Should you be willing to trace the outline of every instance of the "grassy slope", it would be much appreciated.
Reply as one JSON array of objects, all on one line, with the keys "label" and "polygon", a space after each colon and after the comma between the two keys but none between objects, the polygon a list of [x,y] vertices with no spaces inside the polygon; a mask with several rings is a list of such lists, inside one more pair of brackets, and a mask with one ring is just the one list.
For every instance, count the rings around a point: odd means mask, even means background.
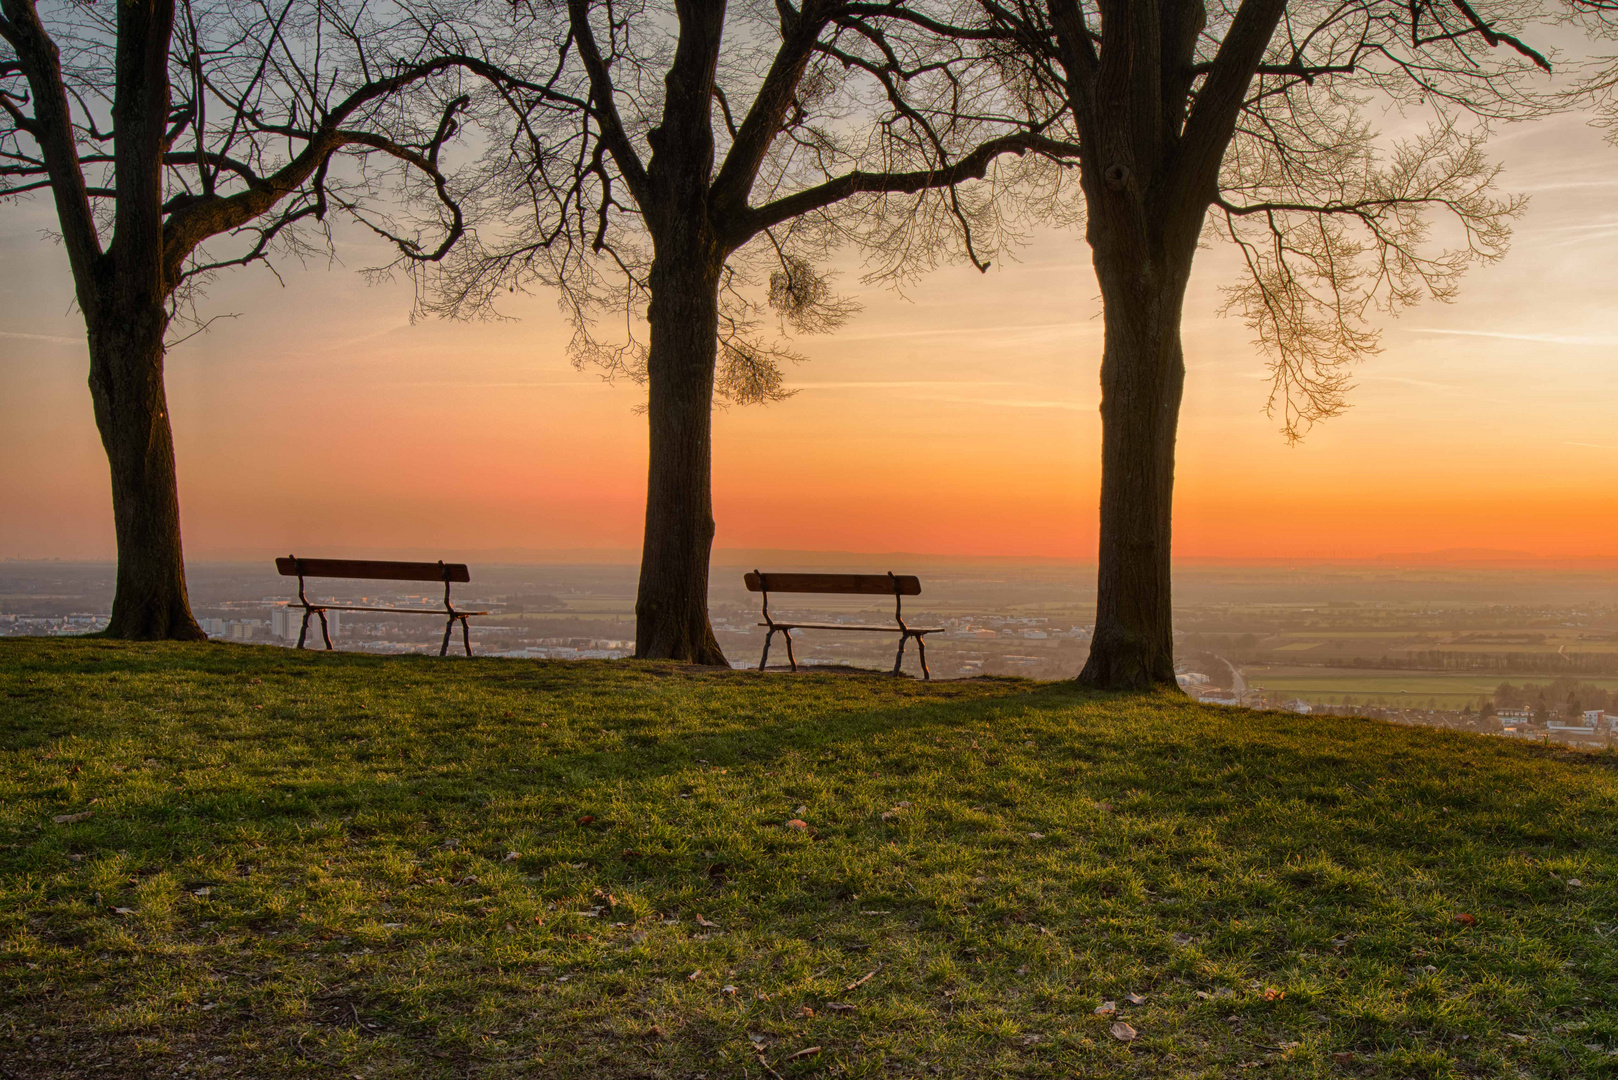
[{"label": "grassy slope", "polygon": [[[1361,721],[1207,709],[1167,697],[1106,698],[1019,680],[921,684],[872,676],[709,674],[656,665],[374,658],[225,645],[180,647],[8,640],[0,643],[0,1076],[738,1077],[785,1076],[1591,1076],[1618,1064],[1613,882],[1618,881],[1618,781],[1611,758]],[[1111,999],[1140,1037],[1124,1044],[1092,1010]],[[55,825],[52,816],[89,810],[86,821]]]}]

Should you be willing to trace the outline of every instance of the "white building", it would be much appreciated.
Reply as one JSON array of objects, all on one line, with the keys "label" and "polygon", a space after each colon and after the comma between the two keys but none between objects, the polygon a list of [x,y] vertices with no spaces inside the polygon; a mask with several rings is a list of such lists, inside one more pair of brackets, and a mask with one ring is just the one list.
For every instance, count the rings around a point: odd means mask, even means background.
[{"label": "white building", "polygon": [[[277,639],[296,643],[301,633],[304,611],[301,606],[288,606],[272,609],[271,636]],[[311,614],[306,645],[313,642],[322,643],[319,614]],[[334,638],[340,633],[340,611],[327,611],[326,617],[330,635]]]}]

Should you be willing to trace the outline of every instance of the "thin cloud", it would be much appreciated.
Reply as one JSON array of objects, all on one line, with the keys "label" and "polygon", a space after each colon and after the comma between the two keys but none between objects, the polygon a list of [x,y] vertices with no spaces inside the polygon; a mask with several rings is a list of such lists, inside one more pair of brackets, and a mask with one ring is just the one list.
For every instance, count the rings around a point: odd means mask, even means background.
[{"label": "thin cloud", "polygon": [[1002,334],[1014,334],[1050,331],[1097,330],[1098,326],[1094,321],[1065,322],[1050,324],[1017,324],[986,327],[948,327],[918,330],[890,331],[861,334],[838,335],[840,340],[848,341],[861,340],[865,341],[944,336],[980,336]]},{"label": "thin cloud", "polygon": [[85,344],[85,340],[82,336],[78,338],[18,332],[0,331],[0,338],[41,341],[60,344],[79,345]]},{"label": "thin cloud", "polygon": [[1019,384],[1011,381],[998,380],[974,381],[970,380],[916,380],[912,381],[852,381],[801,383],[791,386],[792,390],[856,389],[924,388],[935,387],[1007,386]]},{"label": "thin cloud", "polygon": [[1497,331],[1428,328],[1410,328],[1413,333],[1454,336],[1476,337],[1575,346],[1618,346],[1618,337],[1608,336],[1566,335],[1539,333],[1525,333]]},{"label": "thin cloud", "polygon": [[932,397],[922,399],[937,402],[1008,408],[1053,409],[1080,411],[1088,411],[1095,407],[1091,404],[1054,400],[1032,399],[983,399],[940,397]]}]

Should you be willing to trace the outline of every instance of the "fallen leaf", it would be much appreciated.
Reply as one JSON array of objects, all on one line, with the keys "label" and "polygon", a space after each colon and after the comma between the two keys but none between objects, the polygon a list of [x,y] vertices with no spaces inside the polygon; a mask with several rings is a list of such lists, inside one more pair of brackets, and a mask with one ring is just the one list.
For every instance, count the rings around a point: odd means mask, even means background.
[{"label": "fallen leaf", "polygon": [[584,826],[592,823],[596,818],[592,815],[583,815],[577,819],[577,824],[580,826]]},{"label": "fallen leaf", "polygon": [[1126,1003],[1137,1006],[1144,1005],[1147,999],[1143,996],[1133,992],[1125,995],[1124,999]]},{"label": "fallen leaf", "polygon": [[735,995],[737,992],[737,987],[733,985],[726,985],[721,988],[721,992],[726,995]]},{"label": "fallen leaf", "polygon": [[57,815],[52,818],[53,823],[60,824],[68,824],[77,823],[88,819],[93,816],[93,811],[83,811],[85,812],[70,813]]},{"label": "fallen leaf", "polygon": [[1570,878],[1567,882],[1568,887],[1582,887],[1583,883],[1580,879],[1574,878]]},{"label": "fallen leaf", "polygon": [[1263,996],[1264,1001],[1273,1001],[1283,999],[1285,995],[1284,991],[1271,987],[1264,989]]},{"label": "fallen leaf", "polygon": [[1523,1034],[1506,1032],[1506,1037],[1518,1043],[1526,1043],[1531,1041],[1530,1036]]},{"label": "fallen leaf", "polygon": [[880,814],[880,818],[885,821],[890,820],[897,816],[899,812],[895,810],[891,810],[889,811],[885,811]]},{"label": "fallen leaf", "polygon": [[1098,802],[1094,804],[1097,809],[1104,812],[1110,812],[1114,809],[1113,805],[1107,802]]},{"label": "fallen leaf", "polygon": [[1172,939],[1176,945],[1184,947],[1194,943],[1196,939],[1192,935],[1181,932],[1177,932],[1172,935]]},{"label": "fallen leaf", "polygon": [[796,1015],[802,1018],[813,1018],[815,1015],[815,1010],[811,1007],[807,1005],[800,1005]]},{"label": "fallen leaf", "polygon": [[653,1024],[647,1033],[647,1037],[655,1039],[662,1038],[666,1032],[658,1025]]},{"label": "fallen leaf", "polygon": [[907,801],[900,801],[895,804],[896,809],[907,809],[911,807],[911,802]]},{"label": "fallen leaf", "polygon": [[1028,836],[1033,839],[1043,839],[1045,834],[1037,832],[1029,832]]},{"label": "fallen leaf", "polygon": [[800,819],[795,818],[786,822],[786,827],[803,830],[808,828],[807,823]]},{"label": "fallen leaf", "polygon": [[1331,1053],[1331,1058],[1334,1063],[1345,1065],[1355,1063],[1356,1057],[1352,1052],[1342,1051]]},{"label": "fallen leaf", "polygon": [[766,1045],[766,1037],[761,1034],[754,1033],[750,1033],[748,1037],[756,1048],[761,1048]]},{"label": "fallen leaf", "polygon": [[475,875],[467,874],[456,883],[460,886],[470,886],[478,884],[478,879]]},{"label": "fallen leaf", "polygon": [[515,851],[508,851],[505,855],[502,861],[507,862],[516,862],[520,857],[519,853]]},{"label": "fallen leaf", "polygon": [[1110,1025],[1109,1031],[1113,1038],[1123,1042],[1129,1042],[1135,1040],[1138,1036],[1137,1030],[1127,1023],[1119,1021]]},{"label": "fallen leaf", "polygon": [[1094,1011],[1094,1015],[1113,1015],[1116,1011],[1117,1007],[1115,1001],[1103,1001]]},{"label": "fallen leaf", "polygon": [[809,811],[806,805],[800,805],[795,808],[793,812],[800,815]]},{"label": "fallen leaf", "polygon": [[718,928],[717,924],[706,919],[702,914],[698,913],[695,918],[697,925],[706,928]]},{"label": "fallen leaf", "polygon": [[1026,1046],[1031,1046],[1035,1045],[1041,1041],[1042,1036],[1035,1034],[1029,1034],[1023,1036],[1018,1040],[1021,1045]]},{"label": "fallen leaf", "polygon": [[784,1061],[793,1061],[817,1055],[822,1051],[822,1047],[817,1045],[801,1049],[787,1056]]},{"label": "fallen leaf", "polygon": [[136,910],[122,907],[113,907],[111,909],[114,914],[123,915],[132,915],[136,914]]},{"label": "fallen leaf", "polygon": [[687,976],[687,981],[696,981],[702,974],[702,969],[697,969]]},{"label": "fallen leaf", "polygon": [[1459,913],[1453,916],[1453,921],[1458,924],[1469,927],[1476,925],[1477,919],[1474,915],[1467,913]]}]

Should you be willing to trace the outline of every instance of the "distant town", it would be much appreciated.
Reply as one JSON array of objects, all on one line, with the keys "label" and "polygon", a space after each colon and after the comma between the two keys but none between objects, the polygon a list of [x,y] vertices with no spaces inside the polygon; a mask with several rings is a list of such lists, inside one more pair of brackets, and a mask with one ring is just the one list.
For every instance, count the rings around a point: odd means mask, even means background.
[{"label": "distant town", "polygon": [[[1593,747],[1618,741],[1618,590],[1604,581],[1555,574],[1249,567],[1182,570],[1176,621],[1177,681],[1187,694],[1205,703],[1287,711],[1309,716],[1357,716]],[[1093,572],[1083,568],[950,566],[919,567],[925,588],[905,609],[907,620],[945,627],[927,639],[927,661],[934,679],[1020,676],[1043,681],[1070,678],[1084,666],[1093,627]],[[455,602],[489,612],[470,621],[474,654],[515,659],[582,660],[622,658],[633,654],[635,569],[624,566],[479,566]],[[200,564],[192,570],[192,600],[203,629],[216,640],[290,648],[325,648],[317,618],[305,629],[294,586],[266,565]],[[84,635],[104,626],[111,592],[110,564],[0,562],[0,635]],[[379,654],[438,653],[445,623],[430,615],[331,611],[327,627],[335,648]],[[714,631],[733,667],[756,667],[764,643],[757,597],[741,588],[739,567],[715,570],[710,604]],[[894,634],[822,629],[793,635],[798,664],[892,670],[896,643]],[[773,617],[852,626],[892,624],[892,605],[878,597],[772,597]],[[432,609],[442,595],[413,586],[354,589],[354,582],[339,582],[340,591],[317,593],[325,603]],[[921,673],[913,644],[903,660],[906,673]],[[787,662],[778,637],[770,665]]]}]

